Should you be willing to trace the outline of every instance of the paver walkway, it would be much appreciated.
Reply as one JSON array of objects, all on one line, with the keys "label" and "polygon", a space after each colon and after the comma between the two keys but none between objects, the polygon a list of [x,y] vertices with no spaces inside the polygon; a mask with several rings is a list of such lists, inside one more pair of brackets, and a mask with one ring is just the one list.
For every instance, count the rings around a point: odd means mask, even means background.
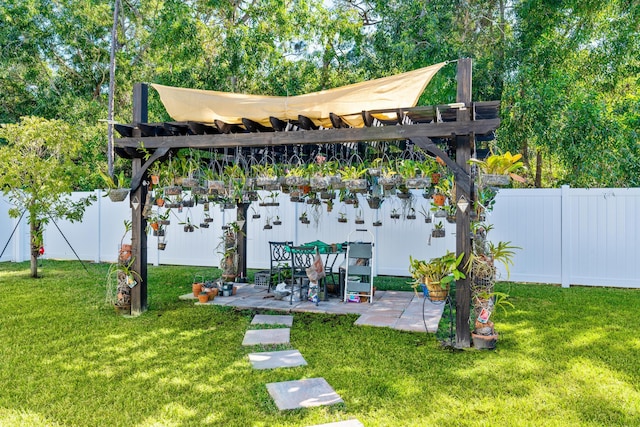
[{"label": "paver walkway", "polygon": [[[331,387],[324,378],[301,379],[303,380],[270,383],[265,386],[279,409],[284,410],[315,406],[330,405],[343,402],[341,398]],[[256,315],[252,320],[252,325],[262,324],[271,325],[283,325],[287,328],[248,330],[245,334],[243,345],[271,344],[276,341],[281,344],[289,344],[290,328],[293,323],[293,316],[271,315]],[[271,369],[306,365],[307,363],[298,350],[284,350],[281,351],[250,353],[249,358],[250,362],[255,369]],[[350,424],[356,426],[359,424]]]}]

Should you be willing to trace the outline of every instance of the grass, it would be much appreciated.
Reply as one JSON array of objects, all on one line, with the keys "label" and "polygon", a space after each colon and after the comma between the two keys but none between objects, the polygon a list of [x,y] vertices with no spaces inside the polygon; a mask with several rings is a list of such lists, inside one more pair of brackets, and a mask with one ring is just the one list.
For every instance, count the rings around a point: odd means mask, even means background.
[{"label": "grass", "polygon": [[[212,306],[203,307],[177,298],[190,290],[194,274],[202,268],[161,266],[149,268],[149,311],[136,318],[120,318],[104,303],[106,264],[88,264],[88,275],[77,262],[43,261],[41,279],[28,279],[28,263],[0,263],[0,426],[306,426],[356,418],[368,426],[640,426],[640,339],[637,334],[639,290],[573,287],[568,289],[544,285],[500,284],[500,290],[508,292],[516,308],[494,319],[501,335],[497,351],[444,351],[432,335],[353,325],[356,317],[295,313],[290,346],[299,350],[309,364],[302,367],[264,371],[252,370],[241,342],[254,313]],[[344,405],[279,412],[266,390],[265,383],[323,376],[344,400]],[[385,278],[378,288],[403,287],[407,279]]]}]

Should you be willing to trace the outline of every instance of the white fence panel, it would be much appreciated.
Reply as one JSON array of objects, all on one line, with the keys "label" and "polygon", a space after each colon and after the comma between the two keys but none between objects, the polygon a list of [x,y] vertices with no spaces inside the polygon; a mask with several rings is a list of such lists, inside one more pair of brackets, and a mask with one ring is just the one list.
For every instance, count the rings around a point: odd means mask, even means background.
[{"label": "white fence panel", "polygon": [[564,284],[599,285],[640,288],[640,279],[635,269],[640,255],[637,243],[640,239],[640,228],[638,224],[638,214],[640,207],[640,189],[570,189],[569,204],[566,216],[569,220],[562,225],[569,229],[569,239],[566,243],[569,248],[569,259],[563,258],[564,264],[568,270],[569,282]]},{"label": "white fence panel", "polygon": [[[488,214],[487,221],[494,225],[494,229],[490,231],[488,237],[493,242],[508,241],[522,249],[516,251],[514,258],[514,266],[510,268],[510,280],[526,282],[561,283],[562,270],[561,193],[561,189],[543,189],[523,190],[503,189],[498,192],[494,210]],[[498,263],[499,272],[503,280],[507,280],[507,274],[504,268]]]},{"label": "white fence panel", "polygon": [[[516,252],[510,277],[513,281],[629,287],[640,288],[640,280],[633,268],[640,255],[637,243],[640,239],[640,230],[637,219],[640,206],[640,189],[562,189],[500,190],[494,208],[487,220],[495,226],[489,236],[494,241],[508,241],[522,248]],[[410,205],[402,205],[398,199],[387,198],[378,210],[371,209],[360,195],[360,207],[346,206],[336,200],[333,212],[327,213],[325,204],[316,208],[300,203],[291,203],[287,194],[280,194],[278,207],[259,207],[256,201],[249,210],[247,228],[247,267],[252,268],[269,268],[269,241],[291,240],[298,244],[319,240],[329,243],[342,243],[355,228],[366,228],[375,235],[375,266],[377,274],[408,276],[409,256],[426,260],[455,249],[455,225],[444,222],[447,236],[442,239],[429,238],[433,224],[425,224],[424,218],[392,220],[389,215],[394,208],[406,215],[408,206],[429,209],[429,202],[416,192]],[[49,225],[45,232],[45,257],[75,260],[74,250],[82,260],[112,262],[116,260],[125,220],[131,219],[129,202],[114,203],[97,191],[98,202],[88,208],[82,222],[73,224],[60,220]],[[166,232],[167,249],[161,252],[157,248],[157,237],[148,236],[148,259],[150,263],[217,267],[220,261],[219,246],[223,224],[235,219],[235,210],[222,210],[213,204],[209,214],[215,219],[208,229],[197,229],[192,233],[184,233],[182,224],[188,216],[196,226],[204,219],[203,206],[199,206],[172,213],[171,223]],[[27,219],[23,218],[0,261],[23,261],[29,259],[29,229]],[[0,244],[5,245],[18,221],[7,216],[8,203],[0,198]],[[270,230],[263,229],[266,220],[279,216],[283,224]],[[358,210],[362,211],[366,225],[356,225],[354,221]],[[304,225],[297,218],[305,211],[312,224]],[[344,224],[337,221],[340,212],[346,212],[348,222]],[[378,218],[384,224],[380,227],[373,227],[372,222]],[[353,234],[354,239],[366,239],[366,234]],[[260,219],[250,218],[254,211],[262,214]],[[502,279],[507,279],[506,271],[500,266]],[[76,199],[90,193],[77,193],[72,196]]]}]

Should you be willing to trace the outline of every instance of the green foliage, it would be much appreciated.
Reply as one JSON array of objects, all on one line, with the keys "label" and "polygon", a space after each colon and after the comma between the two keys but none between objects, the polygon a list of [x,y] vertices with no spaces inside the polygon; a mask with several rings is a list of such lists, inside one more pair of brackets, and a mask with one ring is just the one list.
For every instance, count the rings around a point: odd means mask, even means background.
[{"label": "green foliage", "polygon": [[43,227],[52,219],[63,218],[72,222],[81,220],[85,210],[96,198],[92,196],[73,201],[68,197],[73,190],[75,181],[85,175],[78,158],[81,151],[81,143],[76,130],[62,121],[48,120],[32,117],[23,117],[19,123],[0,125],[0,139],[6,140],[7,144],[0,149],[0,164],[4,165],[0,172],[0,188],[14,206],[9,211],[10,216],[16,218],[26,211],[28,220],[31,226],[31,241],[32,275],[37,277],[37,266],[35,262],[39,247],[42,243]]}]

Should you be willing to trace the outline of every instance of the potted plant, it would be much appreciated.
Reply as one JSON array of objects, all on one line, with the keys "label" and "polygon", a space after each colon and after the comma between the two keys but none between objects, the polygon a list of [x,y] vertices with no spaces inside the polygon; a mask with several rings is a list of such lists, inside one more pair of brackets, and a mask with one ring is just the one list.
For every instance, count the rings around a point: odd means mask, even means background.
[{"label": "potted plant", "polygon": [[397,208],[393,208],[391,211],[390,216],[390,218],[395,220],[400,218],[400,214]]},{"label": "potted plant", "polygon": [[198,227],[191,223],[191,221],[190,217],[186,217],[186,220],[183,222],[178,223],[183,226],[184,232],[194,232],[195,229],[198,228]]},{"label": "potted plant", "polygon": [[431,213],[427,211],[424,205],[423,205],[420,210],[419,213],[424,217],[425,223],[431,223],[432,221]]},{"label": "potted plant", "polygon": [[339,170],[339,172],[346,187],[351,193],[365,193],[368,187],[367,181],[364,177],[367,172],[366,166],[362,163],[356,165],[349,165],[345,166]]},{"label": "potted plant", "polygon": [[525,182],[524,178],[515,173],[524,167],[524,163],[520,160],[523,154],[517,154],[513,155],[508,151],[503,154],[497,154],[491,153],[485,160],[475,159],[470,159],[469,163],[478,165],[481,172],[480,178],[481,182],[481,186],[504,186],[509,185],[511,179],[521,182]]},{"label": "potted plant", "polygon": [[359,209],[356,214],[355,223],[360,225],[365,223],[363,216],[362,210],[360,209]]},{"label": "potted plant", "polygon": [[271,219],[269,218],[267,218],[264,227],[263,225],[263,229],[268,230],[272,229],[274,227],[271,224]]},{"label": "potted plant", "polygon": [[130,314],[131,305],[130,290],[137,285],[138,281],[141,280],[140,275],[132,269],[134,261],[132,255],[132,249],[131,244],[123,244],[124,240],[132,228],[132,223],[129,219],[124,221],[124,232],[121,238],[117,263],[111,265],[107,275],[107,292],[106,296],[107,302],[112,303],[117,313],[122,314]]},{"label": "potted plant", "polygon": [[346,212],[339,212],[338,222],[343,223],[348,223],[347,216]]},{"label": "potted plant", "polygon": [[389,165],[386,165],[381,168],[380,174],[377,179],[379,185],[383,187],[384,190],[390,190],[401,183],[402,179],[394,168]]},{"label": "potted plant", "polygon": [[444,225],[440,220],[438,223],[434,223],[434,227],[432,231],[431,236],[434,238],[441,238],[445,237],[446,233],[446,230],[444,229]]},{"label": "potted plant", "polygon": [[474,348],[479,349],[495,349],[498,339],[498,334],[495,330],[494,324],[490,319],[492,313],[499,308],[503,310],[506,315],[507,307],[514,308],[513,304],[507,299],[509,295],[501,292],[483,293],[474,295],[474,307],[477,300],[483,301],[483,307],[475,318],[474,323],[474,327],[471,333]]},{"label": "potted plant", "polygon": [[451,284],[457,280],[467,277],[459,268],[461,262],[464,254],[457,256],[453,252],[447,251],[444,255],[427,261],[415,259],[410,256],[410,264],[409,271],[413,279],[413,286],[415,291],[419,285],[422,288],[424,295],[429,297],[433,301],[442,301],[446,299]]},{"label": "potted plant", "polygon": [[226,225],[222,234],[220,243],[218,246],[219,252],[222,256],[220,266],[222,270],[222,277],[224,282],[232,281],[237,275],[238,260],[237,243],[238,237],[242,231],[238,223],[236,222],[231,222]]},{"label": "potted plant", "polygon": [[275,164],[257,164],[251,166],[252,172],[255,177],[256,181],[256,186],[265,190],[271,191],[276,190],[279,186],[278,172]]},{"label": "potted plant", "polygon": [[281,221],[279,216],[276,216],[274,222],[273,220],[273,225],[281,225],[282,223],[282,221]]},{"label": "potted plant", "polygon": [[303,212],[300,216],[299,219],[302,224],[310,224],[310,219],[309,221],[307,212]]},{"label": "potted plant", "polygon": [[107,191],[105,195],[109,197],[111,201],[116,202],[120,202],[125,200],[130,191],[130,180],[125,175],[123,170],[119,174],[112,177],[103,171],[99,169],[99,174],[107,187]]},{"label": "potted plant", "polygon": [[415,208],[410,206],[408,214],[406,215],[406,219],[409,220],[414,220],[417,218]]}]

